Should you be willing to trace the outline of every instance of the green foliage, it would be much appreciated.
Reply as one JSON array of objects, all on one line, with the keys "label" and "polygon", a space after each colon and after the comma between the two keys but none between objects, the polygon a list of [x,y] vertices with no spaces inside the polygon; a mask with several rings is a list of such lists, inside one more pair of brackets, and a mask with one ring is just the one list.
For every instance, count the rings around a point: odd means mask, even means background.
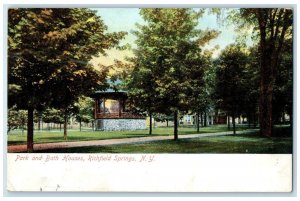
[{"label": "green foliage", "polygon": [[215,83],[215,68],[214,68],[210,52],[207,51],[199,57],[199,61],[193,66],[191,66],[190,79],[191,88],[192,90],[190,95],[189,93],[189,99],[187,100],[189,103],[189,108],[190,110],[199,114],[200,113],[208,111],[213,105],[211,97],[212,90],[214,89],[213,87]]},{"label": "green foliage", "polygon": [[120,90],[122,88],[126,86],[123,86],[127,78],[131,75],[133,68],[133,64],[129,62],[117,60],[115,60],[113,65],[111,66],[110,67],[111,71],[113,71],[114,72],[110,74],[112,75],[109,75],[110,80],[114,82],[115,81],[120,81],[122,82],[117,84],[119,84],[118,86]]},{"label": "green foliage", "polygon": [[274,122],[277,123],[281,122],[281,121],[285,114],[292,116],[293,100],[293,65],[292,44],[292,40],[288,40],[284,43],[282,51],[281,61],[278,67],[275,72],[274,92],[273,99],[273,106],[274,104],[273,110]]},{"label": "green foliage", "polygon": [[73,103],[77,100],[80,95],[88,95],[96,89],[104,88],[107,69],[103,69],[99,71],[95,70],[89,63],[92,57],[101,54],[105,54],[105,50],[116,46],[126,33],[122,32],[116,33],[106,33],[107,28],[99,16],[96,15],[96,11],[84,8],[74,8],[70,9],[66,8],[19,8],[19,9],[8,9],[8,83],[9,89],[18,89],[9,91],[8,103],[10,107],[16,105],[18,109],[28,109],[28,148],[30,152],[33,147],[33,109],[41,111],[48,107],[52,107],[64,110],[65,120],[67,115],[73,108]]},{"label": "green foliage", "polygon": [[[142,110],[150,112],[158,112],[168,114],[173,111],[182,110],[187,110],[188,106],[188,100],[194,89],[197,84],[203,85],[203,56],[201,56],[201,46],[207,44],[210,40],[218,35],[216,31],[208,30],[202,31],[197,29],[198,20],[204,12],[201,10],[197,12],[191,9],[160,9],[141,9],[140,14],[147,23],[143,25],[137,25],[138,30],[133,32],[137,36],[135,56],[132,60],[134,64],[134,69],[132,75],[129,79],[127,85],[129,90],[130,96],[136,100],[134,104],[138,106]],[[198,81],[201,83],[192,83]]]},{"label": "green foliage", "polygon": [[43,112],[42,116],[42,120],[46,123],[55,123],[60,124],[64,123],[63,112],[60,110],[53,108],[48,108]]},{"label": "green foliage", "polygon": [[[252,38],[259,42],[255,55],[252,56],[252,60],[254,69],[249,69],[250,71],[255,72],[255,76],[257,79],[254,83],[260,82],[260,93],[258,92],[258,88],[255,90],[250,90],[254,93],[248,96],[248,103],[252,102],[250,96],[259,97],[260,117],[260,121],[262,129],[262,134],[268,133],[267,135],[271,136],[272,126],[272,122],[278,122],[285,112],[292,116],[291,110],[292,106],[292,49],[293,11],[291,8],[245,8],[241,9],[232,10],[228,16],[228,22],[236,24],[238,30],[242,30],[251,28],[253,30],[252,34]],[[249,85],[253,85],[253,79],[250,79]]]},{"label": "green foliage", "polygon": [[244,72],[241,76],[242,81],[243,79],[243,84],[242,86],[244,89],[245,94],[243,94],[243,100],[241,109],[242,115],[247,117],[248,121],[248,123],[253,123],[255,126],[257,117],[259,100],[259,80],[260,76],[259,71],[258,46],[254,46],[254,47],[249,48],[248,63],[244,68],[243,72]]},{"label": "green foliage", "polygon": [[246,87],[248,84],[249,79],[246,79],[246,67],[248,64],[248,55],[242,47],[238,45],[230,45],[225,48],[222,52],[217,63],[216,76],[215,95],[217,107],[224,110],[230,114],[241,114],[244,105],[244,101],[248,92]]},{"label": "green foliage", "polygon": [[292,40],[293,26],[293,10],[290,8],[252,8],[250,9],[239,9],[241,18],[237,21],[243,24],[249,24],[254,26],[254,33],[256,33],[259,38],[259,47],[260,69],[260,102],[259,106],[260,112],[260,126],[262,135],[272,136],[273,116],[273,103],[274,87],[276,91],[274,84],[276,81],[276,71],[281,67],[283,50],[284,43],[288,40]]},{"label": "green foliage", "polygon": [[26,127],[27,119],[27,112],[24,110],[17,110],[16,107],[13,107],[8,109],[8,132],[15,129],[24,129]]},{"label": "green foliage", "polygon": [[81,94],[88,94],[96,88],[103,86],[106,72],[99,72],[87,63],[92,57],[100,54],[104,54],[105,50],[117,45],[119,40],[123,38],[125,34],[124,32],[114,33],[106,33],[106,27],[100,17],[96,15],[94,11],[87,9],[25,9],[9,9],[8,30],[8,76],[9,88],[13,85],[18,86],[20,90],[15,92],[10,90],[9,105],[17,104],[18,107],[23,108],[33,107],[34,109],[44,108],[48,105],[59,107],[65,107],[70,104]]},{"label": "green foliage", "polygon": [[91,98],[83,96],[81,96],[77,102],[73,105],[77,108],[77,112],[75,114],[76,120],[80,122],[89,123],[94,119],[93,112],[94,104],[94,100]]}]

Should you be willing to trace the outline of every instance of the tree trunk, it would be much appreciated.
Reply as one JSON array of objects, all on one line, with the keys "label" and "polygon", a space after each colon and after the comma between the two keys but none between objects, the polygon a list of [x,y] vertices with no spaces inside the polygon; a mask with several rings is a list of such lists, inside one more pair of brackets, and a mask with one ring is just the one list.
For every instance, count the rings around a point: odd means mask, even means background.
[{"label": "tree trunk", "polygon": [[[261,137],[262,135],[270,137],[272,136],[272,97],[273,93],[274,73],[274,68],[277,66],[281,47],[283,40],[283,38],[279,40],[279,44],[276,51],[275,48],[275,42],[276,38],[272,38],[272,35],[270,36],[271,38],[267,38],[267,20],[265,16],[266,11],[260,10],[257,14],[259,24],[260,34],[260,88],[259,111],[259,115],[260,133]],[[284,25],[281,31],[283,37],[286,30],[286,21],[284,21]]]},{"label": "tree trunk", "polygon": [[38,124],[38,129],[40,132],[41,128],[41,120],[42,118],[40,113],[39,111]]},{"label": "tree trunk", "polygon": [[152,135],[152,114],[150,111],[149,115],[150,119],[149,128],[149,135]]},{"label": "tree trunk", "polygon": [[168,119],[166,120],[167,126],[168,128],[168,121],[169,123]]},{"label": "tree trunk", "polygon": [[[269,72],[269,69],[264,69],[267,67],[261,67],[261,74],[260,95],[260,114],[259,118],[260,126],[260,135],[262,135],[270,137],[272,136],[272,97],[273,89],[272,78],[269,78],[273,75]],[[267,65],[267,63],[264,64]]]},{"label": "tree trunk", "polygon": [[80,132],[82,131],[82,126],[81,117],[79,120]]},{"label": "tree trunk", "polygon": [[285,120],[286,122],[285,117],[285,113],[283,111],[282,116],[282,124],[285,124]]},{"label": "tree trunk", "polygon": [[200,115],[198,111],[196,119],[197,130],[197,133],[199,133],[200,129],[199,121],[199,117]]},{"label": "tree trunk", "polygon": [[68,121],[67,117],[67,113],[65,111],[64,118],[64,140],[67,140],[67,125]]},{"label": "tree trunk", "polygon": [[207,114],[205,110],[204,115],[204,127],[207,127]]},{"label": "tree trunk", "polygon": [[203,115],[204,114],[200,113],[200,119],[201,127],[203,127]]},{"label": "tree trunk", "polygon": [[33,114],[33,110],[34,112],[33,108],[28,108],[28,114],[27,118],[28,116],[27,125],[27,152],[31,153],[32,151],[33,153],[33,120],[34,122]]},{"label": "tree trunk", "polygon": [[248,128],[250,128],[251,124],[251,119],[250,121],[251,117],[251,115],[252,114],[248,113],[247,118]]},{"label": "tree trunk", "polygon": [[233,128],[233,134],[236,135],[236,131],[235,122],[235,114],[234,112],[232,116]]},{"label": "tree trunk", "polygon": [[59,123],[59,128],[61,132],[61,123]]},{"label": "tree trunk", "polygon": [[227,113],[227,118],[228,130],[230,130],[230,117]]},{"label": "tree trunk", "polygon": [[253,114],[253,128],[256,128],[257,122],[257,116],[255,112]]},{"label": "tree trunk", "polygon": [[178,113],[177,109],[174,113],[174,139],[175,141],[178,140]]}]

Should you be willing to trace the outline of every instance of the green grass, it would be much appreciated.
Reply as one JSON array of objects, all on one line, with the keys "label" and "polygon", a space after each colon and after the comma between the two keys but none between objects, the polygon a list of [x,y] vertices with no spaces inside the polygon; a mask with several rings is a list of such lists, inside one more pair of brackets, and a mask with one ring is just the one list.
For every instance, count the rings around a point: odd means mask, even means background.
[{"label": "green grass", "polygon": [[[83,132],[71,130],[68,133],[68,142],[75,141],[97,140],[108,139],[125,138],[138,137],[142,137],[149,136],[148,130],[129,131],[110,131],[112,132],[106,131],[81,131]],[[34,143],[41,143],[60,142],[64,142],[63,136],[63,132],[58,130],[51,131],[34,131]],[[19,144],[26,144],[26,130],[23,135],[20,130],[11,131],[8,135],[8,145]],[[200,128],[200,133],[211,133],[228,131],[226,125],[219,125],[217,126],[212,126]],[[152,136],[164,136],[173,135],[173,127],[162,127],[158,128],[154,128]],[[195,128],[191,127],[179,127],[179,135],[192,134],[198,133]],[[242,130],[246,129],[246,127],[240,126],[236,130]]]},{"label": "green grass", "polygon": [[[284,126],[275,126],[274,131],[274,137],[270,138],[259,136],[258,132],[247,134],[241,134],[234,136],[228,136],[208,137],[188,139],[180,139],[177,141],[170,140],[141,143],[128,144],[109,146],[96,146],[76,148],[58,149],[44,150],[38,152],[45,153],[281,153],[292,153],[292,131],[290,127]],[[120,138],[141,137],[148,136],[148,130],[108,132],[100,131],[95,132],[89,131],[80,132],[71,130],[68,134],[68,141],[94,140]],[[35,143],[58,142],[64,141],[62,132],[54,131],[45,131],[41,132],[35,132],[34,139]],[[26,134],[21,135],[21,132],[17,132],[8,134],[8,144],[24,144],[26,141]],[[200,129],[200,133],[211,133],[227,131],[227,127],[223,124],[218,126],[214,126],[202,128]],[[165,128],[157,128],[153,129],[153,136],[162,136],[173,135],[173,127]],[[179,135],[192,134],[197,133],[194,127],[179,127]],[[246,130],[246,127],[238,127],[238,130]]]},{"label": "green grass", "polygon": [[41,151],[39,152],[46,153],[292,153],[292,137],[277,137],[271,138],[261,137],[256,133],[253,134],[247,134],[232,136],[209,137],[188,139],[181,139],[176,142],[172,140],[160,141],[144,143],[127,144],[123,145],[107,146],[84,147],[80,148],[55,149],[51,150]]}]

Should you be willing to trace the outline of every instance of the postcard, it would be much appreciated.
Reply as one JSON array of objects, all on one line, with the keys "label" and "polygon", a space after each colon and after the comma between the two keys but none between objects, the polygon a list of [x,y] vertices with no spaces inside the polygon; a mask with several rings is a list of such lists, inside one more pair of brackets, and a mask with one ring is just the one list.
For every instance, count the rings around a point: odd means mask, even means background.
[{"label": "postcard", "polygon": [[7,191],[13,192],[293,192],[293,186],[293,46],[293,28],[294,6],[259,8],[183,7],[147,7],[69,7],[28,7],[8,6],[5,11],[7,18],[7,164]]}]

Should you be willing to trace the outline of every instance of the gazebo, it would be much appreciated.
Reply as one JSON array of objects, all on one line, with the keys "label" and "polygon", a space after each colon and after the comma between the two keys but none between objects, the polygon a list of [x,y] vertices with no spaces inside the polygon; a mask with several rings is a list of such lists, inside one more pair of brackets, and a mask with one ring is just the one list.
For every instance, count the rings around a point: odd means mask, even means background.
[{"label": "gazebo", "polygon": [[109,131],[118,130],[133,130],[146,129],[146,117],[139,114],[135,114],[130,111],[126,109],[127,92],[123,91],[114,91],[113,89],[109,89],[105,91],[96,91],[93,95],[95,102],[94,110],[95,126],[95,130],[105,130]]}]

